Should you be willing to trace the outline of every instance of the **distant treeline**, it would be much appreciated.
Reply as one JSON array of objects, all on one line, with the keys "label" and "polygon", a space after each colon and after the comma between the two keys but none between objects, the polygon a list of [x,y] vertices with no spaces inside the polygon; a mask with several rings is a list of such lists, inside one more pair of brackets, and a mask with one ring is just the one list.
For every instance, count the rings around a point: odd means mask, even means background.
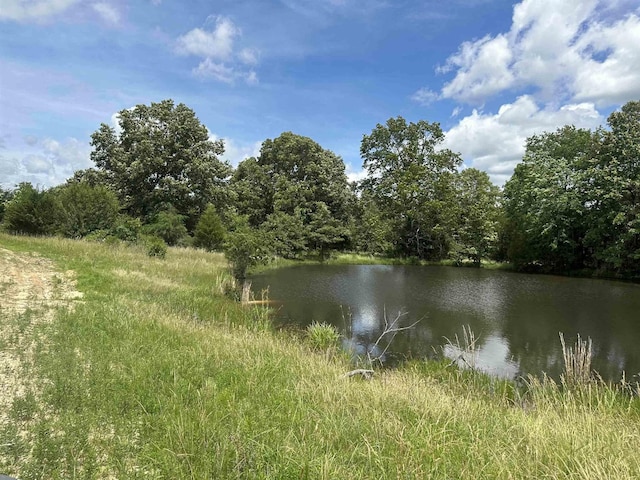
[{"label": "distant treeline", "polygon": [[367,176],[360,182],[348,183],[343,160],[311,139],[288,132],[264,141],[259,156],[242,161],[236,169],[219,159],[224,152],[223,140],[213,141],[190,107],[167,100],[120,111],[118,130],[104,124],[91,136],[93,168],[77,172],[65,184],[44,191],[24,182],[11,191],[0,190],[0,217],[7,232],[134,241],[143,235],[161,238],[168,244],[225,250],[241,277],[248,266],[278,255],[285,258],[326,257],[332,251],[354,251],[435,261],[447,259],[479,265],[484,258],[512,262],[517,269],[567,273],[586,269],[602,274],[636,278],[640,276],[640,101],[630,102],[608,118],[608,127],[590,131],[570,126],[528,138],[524,158],[502,190],[493,184],[485,172],[463,166],[460,155],[442,147],[444,135],[438,123],[409,123],[401,117],[392,118],[363,137],[360,151]]}]

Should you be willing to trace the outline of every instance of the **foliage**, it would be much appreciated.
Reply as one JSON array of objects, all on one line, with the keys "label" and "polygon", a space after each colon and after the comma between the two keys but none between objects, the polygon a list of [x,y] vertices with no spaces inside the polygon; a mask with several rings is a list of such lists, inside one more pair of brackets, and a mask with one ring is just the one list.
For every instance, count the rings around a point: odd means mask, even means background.
[{"label": "foliage", "polygon": [[299,256],[307,250],[317,249],[323,253],[346,239],[347,229],[339,231],[340,240],[336,239],[338,225],[346,225],[348,220],[347,203],[349,191],[342,159],[309,138],[286,132],[275,139],[268,139],[263,143],[259,157],[247,159],[240,164],[232,179],[231,184],[239,214],[246,215],[252,227],[262,227],[273,234],[278,254],[290,258]]},{"label": "foliage", "polygon": [[222,247],[225,235],[225,230],[221,220],[214,206],[209,204],[200,218],[196,226],[194,233],[194,246],[210,251],[218,250]]},{"label": "foliage", "polygon": [[143,238],[143,243],[146,250],[148,256],[153,257],[164,259],[166,255],[167,251],[167,245],[163,239],[159,237],[155,236],[147,236]]},{"label": "foliage", "polygon": [[508,251],[509,258],[520,266],[536,263],[552,270],[564,270],[579,267],[583,262],[581,246],[584,233],[585,202],[582,171],[592,149],[592,137],[590,131],[568,127],[564,127],[554,132],[533,136],[527,140],[527,147],[523,162],[516,167],[513,177],[507,183],[504,189],[506,224],[510,237]]},{"label": "foliage", "polygon": [[267,263],[273,255],[271,244],[268,237],[264,231],[260,231],[250,227],[246,217],[236,217],[232,229],[227,233],[224,245],[224,253],[231,265],[232,274],[236,280],[240,282],[244,280],[248,269],[253,266]]},{"label": "foliage", "polygon": [[596,267],[626,275],[638,275],[640,268],[640,101],[626,103],[620,111],[614,112],[607,118],[611,130],[598,132],[599,148],[588,166],[586,177],[589,196],[587,203],[587,229],[585,241],[586,246],[593,251]]},{"label": "foliage", "polygon": [[496,249],[498,224],[500,208],[499,202],[500,194],[499,188],[492,184],[487,173],[473,168],[466,168],[456,176],[456,193],[458,213],[454,237],[454,246],[457,250],[459,262],[462,257],[466,257],[479,267],[482,258],[487,258]]},{"label": "foliage", "polygon": [[350,233],[353,248],[359,251],[374,254],[388,254],[392,253],[392,244],[394,237],[394,233],[392,224],[383,214],[378,207],[370,192],[363,190],[358,198],[352,202],[352,207],[353,211],[351,216]]},{"label": "foliage", "polygon": [[120,210],[120,205],[116,196],[110,189],[103,185],[93,185],[83,182],[70,182],[63,186],[51,190],[56,199],[59,210],[56,229],[62,235],[73,238],[80,238],[99,230],[109,230],[114,226]]},{"label": "foliage", "polygon": [[2,222],[4,217],[5,207],[7,202],[12,198],[13,194],[14,193],[10,190],[5,190],[1,188],[0,189],[0,225]]},{"label": "foliage", "polygon": [[362,182],[362,188],[373,200],[394,233],[392,244],[397,253],[407,256],[415,256],[422,259],[441,259],[447,256],[455,219],[455,195],[454,180],[457,168],[461,163],[460,157],[447,149],[441,148],[444,136],[439,124],[423,121],[407,123],[402,117],[388,119],[385,125],[378,124],[370,134],[363,137],[360,151],[368,177]]},{"label": "foliage", "polygon": [[150,217],[167,204],[173,205],[178,213],[195,219],[199,217],[209,203],[222,204],[226,202],[226,180],[231,172],[229,165],[220,161],[219,157],[224,151],[223,141],[212,141],[206,128],[201,124],[192,110],[183,104],[175,105],[171,99],[149,105],[141,105],[120,111],[118,117],[119,131],[103,123],[91,137],[92,152],[90,157],[118,194],[128,213],[136,217]]},{"label": "foliage", "polygon": [[134,218],[127,215],[119,215],[110,233],[114,237],[120,240],[131,243],[136,243],[142,231],[142,224],[139,218]]},{"label": "foliage", "polygon": [[637,276],[640,271],[640,167],[637,159],[640,155],[640,102],[628,102],[620,111],[612,113],[608,120],[610,130],[601,129],[594,133],[567,126],[555,132],[531,137],[527,142],[527,149],[522,163],[516,167],[513,177],[507,183],[504,190],[505,204],[502,236],[507,246],[507,257],[521,268],[536,266],[552,271],[563,272],[585,268],[595,269],[627,277]]},{"label": "foliage", "polygon": [[273,239],[273,253],[278,256],[289,259],[296,258],[307,252],[309,247],[307,242],[309,238],[308,228],[305,224],[304,214],[300,208],[296,208],[293,214],[286,213],[281,211],[274,212],[268,216],[266,221],[261,225],[261,229],[268,233]]},{"label": "foliage", "polygon": [[307,338],[313,348],[322,351],[326,351],[337,346],[340,339],[340,335],[336,327],[330,324],[313,322],[312,324],[307,327],[306,332]]},{"label": "foliage", "polygon": [[323,202],[316,202],[310,216],[309,229],[309,245],[317,251],[322,262],[327,258],[330,249],[346,242],[346,238],[349,232],[342,222],[332,216],[328,206]]},{"label": "foliage", "polygon": [[153,218],[152,223],[145,225],[144,230],[148,233],[162,239],[168,245],[173,246],[179,243],[183,238],[187,236],[187,229],[184,224],[185,216],[178,213],[171,205],[168,209],[158,212]]},{"label": "foliage", "polygon": [[8,232],[33,235],[43,235],[52,234],[55,230],[59,209],[54,195],[47,191],[34,188],[31,183],[25,182],[20,184],[17,189],[13,192],[13,196],[10,201],[6,203],[4,215],[4,225]]}]

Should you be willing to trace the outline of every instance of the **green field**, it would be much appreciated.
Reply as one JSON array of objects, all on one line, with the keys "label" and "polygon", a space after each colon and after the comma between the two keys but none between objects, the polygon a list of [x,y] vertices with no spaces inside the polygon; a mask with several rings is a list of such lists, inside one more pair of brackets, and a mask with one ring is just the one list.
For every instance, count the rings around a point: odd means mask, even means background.
[{"label": "green field", "polygon": [[[0,472],[22,479],[215,479],[238,478],[301,479],[308,478],[437,479],[513,478],[640,479],[640,401],[630,393],[592,383],[567,389],[534,380],[523,388],[479,374],[447,368],[446,362],[415,362],[393,371],[378,371],[371,381],[343,376],[354,366],[336,350],[317,351],[302,333],[273,331],[266,308],[241,306],[222,294],[231,280],[222,255],[170,247],[165,260],[148,257],[142,248],[67,240],[16,237],[0,234],[0,260],[26,262],[17,273],[42,258],[53,260],[49,285],[54,297],[39,301],[37,284],[30,291],[34,302],[25,309],[9,307],[8,294],[16,290],[15,280],[2,276],[0,314],[0,362],[5,360],[5,382],[9,366],[18,378],[0,416]],[[84,295],[58,297],[72,286]]]}]

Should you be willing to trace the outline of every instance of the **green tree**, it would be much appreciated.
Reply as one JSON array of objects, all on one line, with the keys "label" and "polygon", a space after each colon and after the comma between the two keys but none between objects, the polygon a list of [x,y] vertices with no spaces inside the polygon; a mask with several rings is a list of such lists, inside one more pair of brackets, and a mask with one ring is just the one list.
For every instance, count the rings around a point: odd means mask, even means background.
[{"label": "green tree", "polygon": [[4,220],[5,227],[9,232],[21,234],[38,235],[46,235],[54,233],[59,212],[59,208],[55,197],[49,191],[36,189],[31,183],[24,182],[19,184],[18,188],[13,192],[13,196],[9,202],[5,205]]},{"label": "green tree", "polygon": [[224,244],[224,250],[225,256],[230,263],[233,277],[240,282],[243,282],[246,277],[247,270],[251,267],[262,264],[266,264],[274,254],[271,248],[272,241],[265,232],[250,227],[246,217],[239,216],[233,219],[233,224],[231,229],[226,236]]},{"label": "green tree", "polygon": [[593,148],[593,139],[590,131],[569,126],[565,126],[555,132],[532,136],[527,140],[526,151],[522,162],[516,168],[512,177],[504,186],[506,235],[509,239],[508,256],[517,266],[539,265],[548,270],[559,271],[582,267],[585,262],[583,244],[585,233],[585,205],[590,194],[584,171]]},{"label": "green tree", "polygon": [[351,236],[352,247],[361,252],[366,252],[372,254],[388,254],[392,252],[392,244],[394,237],[392,222],[381,212],[371,194],[368,190],[362,190],[359,195],[355,195],[351,201],[350,238]]},{"label": "green tree", "polygon": [[394,249],[400,254],[429,259],[441,259],[447,256],[455,219],[455,190],[454,181],[457,169],[461,162],[459,155],[440,147],[445,137],[438,123],[422,121],[409,123],[401,117],[389,119],[385,125],[378,124],[370,134],[363,137],[360,151],[368,175],[362,185],[374,201],[395,234],[393,240]]},{"label": "green tree", "polygon": [[310,216],[309,229],[310,232],[309,237],[311,247],[318,252],[321,262],[327,258],[330,248],[331,249],[345,243],[348,233],[347,226],[333,217],[327,205],[323,202],[316,202],[313,211]]},{"label": "green tree", "polygon": [[5,190],[1,188],[0,189],[0,223],[2,223],[4,217],[5,207],[6,203],[12,198],[13,194],[13,192],[9,190]]},{"label": "green tree", "polygon": [[[248,159],[241,163],[234,174],[231,184],[239,213],[248,217],[250,225],[256,228],[264,226],[264,230],[272,233],[279,253],[291,257],[295,257],[312,248],[318,234],[316,230],[322,226],[314,216],[318,202],[323,203],[328,212],[327,221],[346,225],[348,221],[347,205],[349,190],[342,159],[309,138],[286,132],[275,139],[263,142],[259,157]],[[328,248],[330,244],[324,244],[324,248]]]},{"label": "green tree", "polygon": [[91,158],[118,194],[125,208],[130,215],[144,219],[150,218],[168,204],[173,205],[179,214],[188,216],[193,225],[209,203],[224,205],[227,201],[226,182],[231,172],[230,166],[218,159],[224,151],[223,141],[210,141],[207,129],[199,121],[192,110],[183,104],[175,105],[171,99],[149,105],[139,105],[132,109],[119,111],[119,132],[104,123],[91,137],[92,150]]},{"label": "green tree", "polygon": [[499,203],[500,191],[498,187],[492,184],[487,173],[473,168],[467,168],[458,174],[456,179],[457,195],[457,203],[459,214],[455,237],[458,254],[466,257],[479,267],[482,259],[488,257],[490,253],[496,247],[500,207]]},{"label": "green tree", "polygon": [[225,229],[221,219],[214,206],[209,204],[200,218],[196,226],[194,233],[194,246],[210,251],[218,250],[222,247],[225,236]]},{"label": "green tree", "polygon": [[293,214],[278,211],[269,215],[264,223],[259,227],[264,231],[268,233],[273,239],[273,249],[275,255],[285,258],[295,258],[307,252],[309,247],[308,243],[309,237],[308,229],[305,223],[305,216],[300,209],[296,209]]},{"label": "green tree", "polygon": [[173,206],[169,206],[165,209],[155,214],[151,223],[145,226],[146,232],[163,240],[168,246],[174,246],[187,236],[188,232],[184,224],[185,216],[179,214]]},{"label": "green tree", "polygon": [[70,182],[63,186],[53,189],[52,193],[57,200],[58,212],[56,230],[64,236],[75,238],[79,238],[99,230],[109,230],[114,226],[121,207],[114,192],[102,185],[93,186],[84,182]]},{"label": "green tree", "polygon": [[593,156],[586,175],[589,191],[589,196],[586,203],[587,208],[588,228],[586,235],[586,243],[593,253],[596,267],[616,272],[623,275],[637,275],[640,270],[640,101],[633,101],[624,105],[620,111],[613,112],[608,119],[610,130],[599,130],[598,135],[599,143],[597,151]]}]

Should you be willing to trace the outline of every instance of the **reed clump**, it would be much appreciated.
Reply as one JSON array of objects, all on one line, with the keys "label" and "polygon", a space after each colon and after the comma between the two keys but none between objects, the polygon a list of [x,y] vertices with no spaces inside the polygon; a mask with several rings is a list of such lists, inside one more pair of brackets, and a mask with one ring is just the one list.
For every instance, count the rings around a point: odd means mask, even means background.
[{"label": "reed clump", "polygon": [[592,358],[592,340],[589,336],[586,340],[582,340],[578,333],[576,343],[572,346],[567,346],[562,332],[559,333],[564,363],[564,372],[561,379],[563,383],[569,386],[584,385],[589,383],[594,377],[591,366]]}]

